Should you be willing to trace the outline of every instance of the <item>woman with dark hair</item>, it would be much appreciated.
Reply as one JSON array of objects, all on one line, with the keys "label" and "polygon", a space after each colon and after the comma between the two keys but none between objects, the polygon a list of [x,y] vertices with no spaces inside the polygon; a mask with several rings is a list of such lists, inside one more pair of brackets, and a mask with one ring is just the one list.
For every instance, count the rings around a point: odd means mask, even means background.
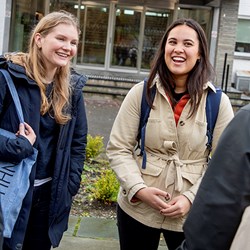
[{"label": "woman with dark hair", "polygon": [[[117,218],[121,250],[157,250],[161,232],[164,237],[169,250],[173,250],[180,245],[184,238],[182,227],[193,201],[202,178],[206,170],[209,156],[211,152],[207,145],[208,140],[207,135],[206,100],[209,91],[216,92],[214,81],[214,71],[209,61],[208,45],[204,31],[198,23],[191,19],[179,19],[169,26],[160,43],[158,51],[155,56],[147,82],[147,99],[151,109],[146,128],[145,145],[145,151],[147,156],[146,167],[142,167],[142,156],[137,154],[136,150],[138,130],[140,121],[143,86],[143,82],[136,84],[129,92],[124,100],[113,125],[107,149],[107,153],[112,168],[115,172],[120,183],[120,190],[118,198]],[[222,93],[217,120],[214,129],[212,154],[222,132],[233,117],[233,111],[228,97]],[[156,93],[152,102],[151,99],[153,86],[156,86]]]},{"label": "woman with dark hair", "polygon": [[12,78],[17,90],[23,111],[25,123],[19,125],[18,118],[15,112],[15,107],[5,80],[2,74],[0,74],[0,127],[17,134],[16,139],[9,140],[1,136],[0,155],[2,161],[12,159],[15,163],[25,158],[33,153],[33,146],[38,150],[37,160],[30,176],[30,188],[22,204],[21,210],[10,238],[5,237],[3,249],[48,250],[59,245],[63,232],[67,230],[68,221],[72,199],[79,189],[85,156],[85,149],[87,141],[87,123],[82,91],[87,78],[71,70],[71,60],[76,55],[79,38],[79,26],[76,17],[65,11],[51,13],[45,16],[38,22],[31,35],[28,53],[8,53],[0,58],[0,68],[7,70]]}]

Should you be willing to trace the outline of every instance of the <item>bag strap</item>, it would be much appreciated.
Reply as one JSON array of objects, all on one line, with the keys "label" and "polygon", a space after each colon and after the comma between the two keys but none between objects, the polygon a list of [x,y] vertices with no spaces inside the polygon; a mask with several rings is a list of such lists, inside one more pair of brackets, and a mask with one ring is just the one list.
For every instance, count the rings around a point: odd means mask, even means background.
[{"label": "bag strap", "polygon": [[209,90],[208,91],[206,102],[206,108],[207,126],[207,133],[208,141],[206,145],[209,150],[210,153],[212,149],[213,132],[218,115],[222,91],[220,88],[216,87],[216,92]]},{"label": "bag strap", "polygon": [[[144,79],[144,83],[142,96],[141,105],[141,113],[139,126],[137,139],[138,143],[138,147],[140,148],[140,154],[143,158],[142,164],[142,168],[145,169],[146,167],[146,153],[144,149],[145,141],[146,126],[151,108],[148,103],[147,100],[146,96],[147,86],[147,79]],[[153,85],[151,93],[151,100],[153,101],[156,91],[156,85]]]},{"label": "bag strap", "polygon": [[22,110],[18,94],[17,93],[15,86],[11,77],[8,71],[3,69],[0,69],[6,81],[10,91],[12,97],[15,105],[18,116],[20,123],[24,123],[24,119]]}]

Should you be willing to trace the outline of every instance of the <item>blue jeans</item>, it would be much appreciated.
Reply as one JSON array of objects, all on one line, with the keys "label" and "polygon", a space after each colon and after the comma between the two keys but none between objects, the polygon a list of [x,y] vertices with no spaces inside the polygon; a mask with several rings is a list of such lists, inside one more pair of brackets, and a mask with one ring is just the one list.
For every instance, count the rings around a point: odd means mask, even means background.
[{"label": "blue jeans", "polygon": [[120,250],[157,250],[158,248],[161,232],[163,235],[169,250],[174,250],[181,244],[184,239],[184,232],[178,232],[160,229],[149,227],[139,222],[131,217],[122,210],[118,204],[117,211],[117,215],[118,227],[120,246]]},{"label": "blue jeans", "polygon": [[29,250],[33,249],[38,250],[51,250],[51,244],[48,233],[49,229],[49,210],[51,190],[51,181],[40,186],[34,188],[33,198],[31,211],[26,232],[23,246],[22,250]]}]

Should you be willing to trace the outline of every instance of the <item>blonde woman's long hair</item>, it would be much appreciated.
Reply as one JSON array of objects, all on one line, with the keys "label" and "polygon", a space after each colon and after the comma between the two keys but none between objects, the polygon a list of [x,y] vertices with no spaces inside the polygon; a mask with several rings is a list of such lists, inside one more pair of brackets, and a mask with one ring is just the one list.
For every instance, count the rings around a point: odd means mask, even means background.
[{"label": "blonde woman's long hair", "polygon": [[80,34],[79,25],[77,18],[70,13],[63,11],[59,11],[50,13],[42,18],[35,27],[31,34],[29,46],[28,53],[10,53],[5,55],[5,57],[13,62],[25,67],[27,75],[31,78],[36,82],[40,89],[41,97],[41,107],[40,111],[42,115],[43,115],[51,109],[53,110],[53,115],[57,123],[64,124],[71,119],[71,115],[67,111],[70,104],[70,97],[71,93],[70,82],[70,63],[65,66],[58,68],[55,74],[53,91],[51,101],[46,96],[46,84],[44,83],[46,74],[46,69],[42,54],[41,49],[39,49],[35,42],[35,37],[36,33],[40,33],[42,36],[46,36],[51,32],[53,28],[60,24],[69,24],[74,26]]}]

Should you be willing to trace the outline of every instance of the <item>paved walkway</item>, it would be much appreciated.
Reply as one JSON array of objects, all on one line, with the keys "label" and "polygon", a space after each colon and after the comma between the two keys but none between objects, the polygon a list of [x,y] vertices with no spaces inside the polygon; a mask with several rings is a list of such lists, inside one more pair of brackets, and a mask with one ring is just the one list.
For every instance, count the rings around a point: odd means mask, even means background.
[{"label": "paved walkway", "polygon": [[[61,250],[86,250],[84,249],[93,250],[119,250],[118,233],[117,231],[116,220],[112,219],[108,219],[89,217],[81,217],[71,216],[69,222],[69,227],[67,233],[66,231],[58,249]],[[158,250],[168,250],[163,239],[162,239],[159,246]]]},{"label": "paved walkway", "polygon": [[104,143],[106,147],[108,141],[112,126],[121,104],[123,100],[123,98],[111,98],[113,97],[103,95],[103,96],[99,95],[95,95],[84,93],[84,97],[88,124],[88,132],[93,136],[100,135],[104,137]]}]

